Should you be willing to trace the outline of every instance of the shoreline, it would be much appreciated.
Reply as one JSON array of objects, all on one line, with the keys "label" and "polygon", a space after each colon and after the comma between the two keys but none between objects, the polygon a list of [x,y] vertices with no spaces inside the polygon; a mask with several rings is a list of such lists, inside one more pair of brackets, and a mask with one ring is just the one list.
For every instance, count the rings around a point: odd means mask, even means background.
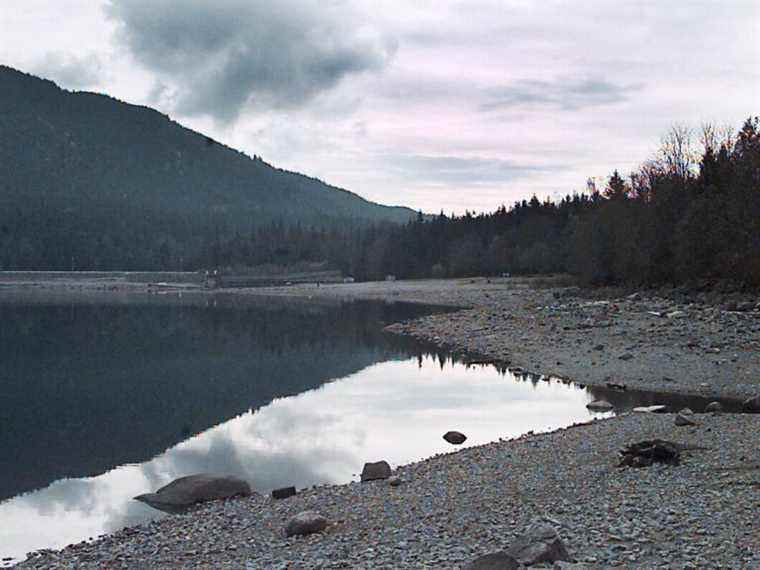
[{"label": "shoreline", "polygon": [[752,311],[727,311],[721,304],[676,301],[643,293],[592,299],[575,294],[574,288],[531,289],[534,279],[475,279],[384,282],[314,286],[298,286],[224,291],[230,294],[397,301],[465,307],[455,312],[429,316],[387,328],[390,332],[408,335],[455,351],[472,354],[533,373],[570,380],[583,385],[604,387],[610,383],[636,390],[742,401],[760,394],[760,297]]},{"label": "shoreline", "polygon": [[[397,468],[404,484],[393,489],[384,481],[327,486],[307,490],[280,502],[261,496],[209,503],[188,514],[134,527],[56,551],[40,551],[19,564],[19,568],[80,567],[205,567],[254,568],[285,567],[292,562],[297,568],[458,567],[474,557],[503,549],[536,518],[547,518],[558,531],[573,557],[590,569],[610,566],[695,568],[719,564],[738,568],[760,563],[760,527],[753,512],[760,475],[760,454],[755,443],[760,429],[760,414],[696,414],[697,427],[675,427],[673,414],[623,414],[617,417],[463,449]],[[572,344],[571,353],[584,356],[560,376],[581,384],[604,386],[613,367],[625,369],[613,379],[635,389],[740,400],[760,393],[760,349],[760,313],[739,314],[716,307],[698,307],[656,298],[591,300],[566,293],[567,289],[531,289],[529,279],[426,281],[179,292],[183,294],[289,296],[302,298],[363,299],[422,303],[454,307],[461,309],[389,326],[389,332],[409,335],[456,351],[547,374],[548,363],[568,360],[561,344]],[[708,447],[702,452],[689,453],[681,466],[617,470],[618,450],[624,445],[653,436]],[[326,531],[303,538],[284,538],[281,531],[290,516],[312,508],[324,513],[330,523]],[[645,379],[644,371],[667,364],[661,354],[669,352],[680,368],[670,381]],[[702,346],[682,348],[682,338],[707,332],[724,344],[718,352],[706,352]],[[714,359],[745,342],[752,348],[721,369],[725,376],[715,376]],[[731,386],[730,379],[736,371],[749,370],[753,380]],[[642,330],[657,342],[640,342],[642,323],[656,325]],[[700,385],[705,373],[714,373],[708,389]],[[621,350],[638,352],[629,359],[616,358]],[[657,308],[667,311],[664,316],[649,315]],[[747,334],[734,334],[737,322]],[[131,285],[128,292],[148,292]],[[62,290],[57,284],[44,291]],[[665,316],[679,310],[686,315]]]},{"label": "shoreline", "polygon": [[[530,434],[438,455],[395,469],[403,483],[395,488],[385,480],[314,487],[280,502],[261,495],[206,503],[190,513],[173,516],[53,551],[40,551],[19,564],[17,568],[418,568],[422,567],[459,568],[480,555],[503,550],[538,519],[553,525],[577,566],[566,568],[748,568],[760,562],[760,526],[755,513],[756,489],[760,482],[760,457],[752,439],[760,425],[758,414],[696,414],[697,427],[679,428],[673,424],[673,414],[626,414],[538,434]],[[619,449],[631,442],[659,437],[696,447],[684,453],[680,466],[655,465],[645,468],[618,468]],[[286,538],[283,531],[288,519],[305,510],[318,511],[329,520],[326,530],[309,536]]]}]

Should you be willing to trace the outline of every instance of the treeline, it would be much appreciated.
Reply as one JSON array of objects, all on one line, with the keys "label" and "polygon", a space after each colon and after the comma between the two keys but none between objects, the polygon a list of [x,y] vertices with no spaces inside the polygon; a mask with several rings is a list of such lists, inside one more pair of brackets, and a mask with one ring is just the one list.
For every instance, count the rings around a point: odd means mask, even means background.
[{"label": "treeline", "polygon": [[422,217],[405,225],[382,225],[345,231],[312,230],[274,225],[214,246],[206,257],[195,261],[202,266],[241,266],[323,260],[358,279],[381,279],[390,274],[402,278],[455,277],[485,275],[569,272],[587,283],[683,283],[691,280],[721,278],[754,285],[760,284],[760,123],[757,117],[748,119],[738,132],[705,125],[697,135],[685,127],[672,128],[656,157],[625,178],[616,171],[601,185],[590,179],[586,192],[570,194],[557,202],[534,198],[483,215]]}]

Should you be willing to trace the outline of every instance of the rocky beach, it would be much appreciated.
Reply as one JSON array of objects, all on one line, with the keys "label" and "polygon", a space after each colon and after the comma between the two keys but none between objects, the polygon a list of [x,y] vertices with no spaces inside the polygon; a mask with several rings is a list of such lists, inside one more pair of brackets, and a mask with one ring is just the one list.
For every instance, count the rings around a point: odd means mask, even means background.
[{"label": "rocky beach", "polygon": [[[307,489],[281,501],[259,495],[208,503],[195,510],[56,551],[35,552],[20,568],[464,568],[481,556],[517,548],[525,540],[541,543],[539,528],[551,527],[566,556],[519,560],[537,567],[582,568],[751,568],[760,566],[760,524],[755,516],[760,503],[760,414],[708,412],[697,408],[682,421],[675,413],[630,413],[544,434],[531,434],[439,456],[395,469],[392,478]],[[556,283],[524,279],[454,280],[326,285],[225,291],[230,294],[375,299],[447,305],[461,309],[386,327],[390,332],[408,335],[524,371],[571,380],[581,384],[733,400],[754,412],[760,390],[760,307],[755,296],[734,292],[581,290]],[[651,439],[675,442],[681,456],[673,463],[621,468],[621,448]],[[312,511],[324,520],[321,532],[286,537],[285,529],[297,514]]]}]

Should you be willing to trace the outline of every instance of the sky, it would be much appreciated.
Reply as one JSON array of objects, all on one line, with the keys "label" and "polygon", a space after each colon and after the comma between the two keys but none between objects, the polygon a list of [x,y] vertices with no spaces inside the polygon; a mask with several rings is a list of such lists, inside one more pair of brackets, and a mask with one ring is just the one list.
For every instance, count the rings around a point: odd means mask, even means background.
[{"label": "sky", "polygon": [[615,1],[601,0],[382,0],[4,0],[0,16],[0,63],[53,80],[65,89],[103,92],[127,102],[155,107],[182,124],[275,165],[314,176],[380,203],[408,206],[428,212],[488,211],[533,195],[554,198],[585,189],[587,178],[605,179],[615,168],[626,174],[654,155],[664,134],[676,123],[698,129],[704,122],[737,127],[751,114],[760,114],[760,3],[756,0]]}]

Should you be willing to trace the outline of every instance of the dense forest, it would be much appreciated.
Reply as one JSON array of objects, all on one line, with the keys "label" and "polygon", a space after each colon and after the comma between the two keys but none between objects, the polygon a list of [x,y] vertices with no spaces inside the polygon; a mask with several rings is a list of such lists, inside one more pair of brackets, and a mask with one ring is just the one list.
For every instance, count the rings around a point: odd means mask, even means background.
[{"label": "dense forest", "polygon": [[402,278],[454,277],[484,275],[569,272],[587,283],[679,283],[702,279],[722,278],[750,285],[760,285],[760,123],[757,117],[748,119],[738,132],[705,125],[698,134],[683,126],[671,129],[656,156],[625,178],[615,171],[601,186],[591,179],[585,192],[568,195],[558,202],[533,198],[488,214],[425,218],[419,213],[417,220],[403,225],[379,225],[347,231],[307,229],[275,225],[213,245],[195,262],[202,266],[234,267],[267,264],[289,264],[306,260],[324,260],[358,279],[380,279],[389,274]]},{"label": "dense forest", "polygon": [[153,109],[131,105],[101,94],[64,91],[52,82],[0,65],[0,269],[152,269],[188,267],[189,260],[200,256],[206,245],[278,221],[324,227],[350,227],[385,221],[402,223],[414,218],[415,212],[407,208],[382,206],[313,178],[273,167],[258,156],[251,157],[186,128]]}]

